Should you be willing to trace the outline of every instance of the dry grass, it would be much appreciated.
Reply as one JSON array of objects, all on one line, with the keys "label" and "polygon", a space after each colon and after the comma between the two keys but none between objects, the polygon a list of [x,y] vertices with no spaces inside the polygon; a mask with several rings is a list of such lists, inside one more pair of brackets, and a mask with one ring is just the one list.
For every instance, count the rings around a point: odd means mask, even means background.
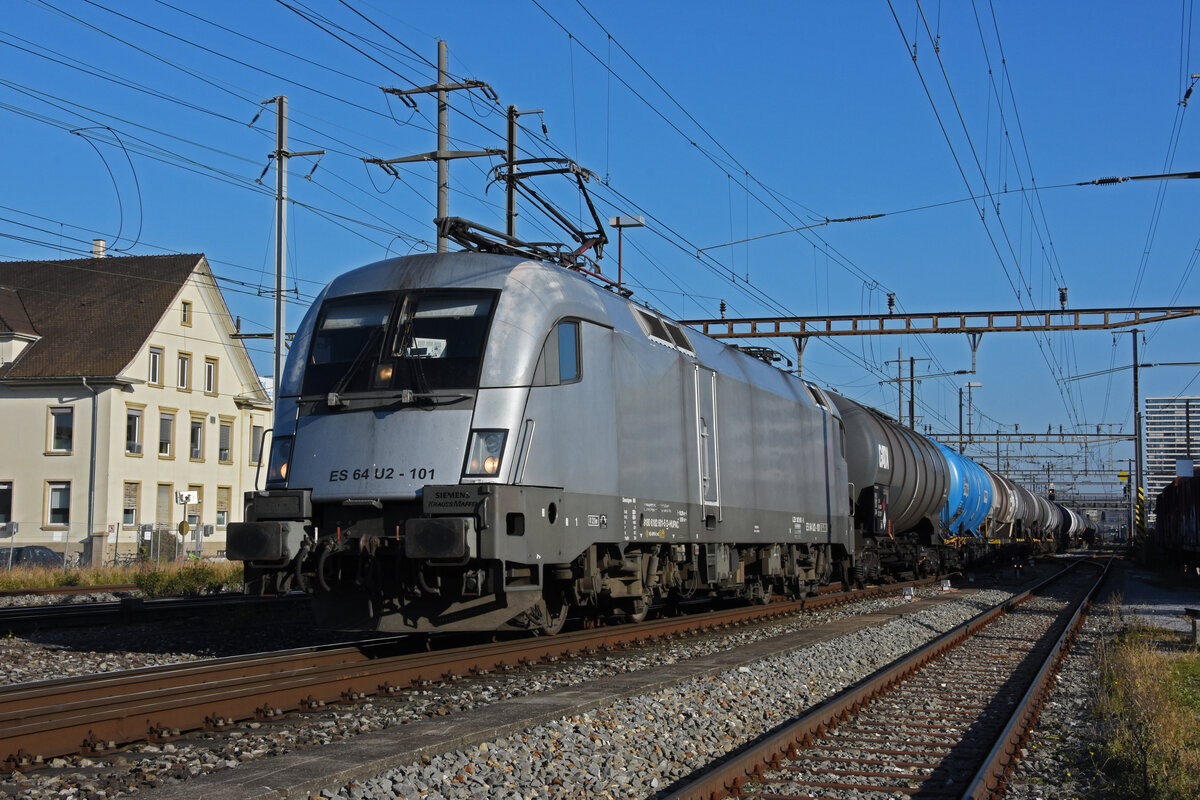
[{"label": "dry grass", "polygon": [[1181,646],[1181,635],[1135,623],[1127,625],[1119,635],[1100,649],[1098,656],[1099,685],[1096,706],[1102,737],[1103,767],[1111,778],[1116,797],[1164,800],[1200,800],[1200,654]]},{"label": "dry grass", "polygon": [[16,590],[68,586],[104,586],[133,584],[145,587],[158,594],[169,594],[180,588],[180,593],[196,593],[189,588],[201,584],[208,591],[217,586],[239,586],[243,580],[241,562],[198,562],[182,561],[165,563],[156,567],[152,563],[91,568],[57,568],[31,567],[15,568],[10,571],[0,568],[0,590]]}]

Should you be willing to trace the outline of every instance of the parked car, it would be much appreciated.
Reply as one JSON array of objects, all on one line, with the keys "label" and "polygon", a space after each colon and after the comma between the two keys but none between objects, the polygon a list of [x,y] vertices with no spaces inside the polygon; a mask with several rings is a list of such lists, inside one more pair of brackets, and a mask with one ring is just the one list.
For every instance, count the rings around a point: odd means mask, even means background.
[{"label": "parked car", "polygon": [[[33,546],[21,546],[13,548],[11,562],[12,566],[46,567],[59,568],[63,566],[63,556],[47,546]],[[9,562],[7,548],[2,548],[0,552],[0,566],[6,566]]]}]

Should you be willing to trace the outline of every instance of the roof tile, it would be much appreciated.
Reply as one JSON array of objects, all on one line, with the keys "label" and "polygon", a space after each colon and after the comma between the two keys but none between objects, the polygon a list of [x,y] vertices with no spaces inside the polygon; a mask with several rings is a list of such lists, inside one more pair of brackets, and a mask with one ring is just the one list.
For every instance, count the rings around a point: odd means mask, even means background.
[{"label": "roof tile", "polygon": [[[29,345],[15,362],[0,368],[0,378],[103,377],[115,376],[132,360],[194,269],[200,264],[203,254],[110,257],[48,261],[0,262],[0,330],[26,326],[43,338]],[[16,310],[18,304],[27,315],[22,320]]]}]

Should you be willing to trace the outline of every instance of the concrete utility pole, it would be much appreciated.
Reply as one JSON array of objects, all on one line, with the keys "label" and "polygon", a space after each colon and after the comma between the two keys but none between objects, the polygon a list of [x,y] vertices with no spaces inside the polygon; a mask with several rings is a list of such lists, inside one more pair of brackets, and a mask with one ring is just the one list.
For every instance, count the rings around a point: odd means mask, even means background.
[{"label": "concrete utility pole", "polygon": [[506,192],[506,234],[511,238],[515,238],[516,212],[516,182],[514,174],[516,157],[516,145],[517,121],[520,113],[515,105],[509,105],[507,111],[507,140],[506,159],[507,169]]},{"label": "concrete utility pole", "polygon": [[[968,441],[974,443],[973,426],[973,403],[972,392],[973,388],[981,388],[983,383],[979,382],[968,381],[965,385],[967,390],[967,396],[968,400],[967,413]],[[961,423],[960,425],[960,436],[961,434]]]},{"label": "concrete utility pole", "polygon": [[1142,416],[1140,408],[1139,387],[1138,335],[1142,330],[1135,328],[1130,331],[1132,337],[1133,353],[1133,393],[1135,433],[1134,464],[1134,489],[1130,494],[1136,501],[1142,492],[1143,482],[1142,455]]},{"label": "concrete utility pole", "polygon": [[448,164],[450,159],[499,155],[507,155],[505,151],[494,149],[478,151],[449,151],[447,95],[450,91],[479,88],[494,102],[498,102],[497,96],[488,84],[480,81],[447,82],[447,44],[439,39],[438,46],[438,75],[436,84],[405,90],[381,87],[384,92],[397,96],[411,108],[416,109],[416,102],[412,99],[413,95],[436,93],[438,108],[437,151],[388,160],[376,159],[364,159],[365,163],[379,165],[395,177],[399,174],[392,165],[400,163],[407,163],[433,160],[437,162],[437,217],[439,221],[437,240],[437,253],[447,252],[448,244],[440,222],[448,217]]},{"label": "concrete utility pole", "polygon": [[287,158],[294,156],[323,155],[325,150],[290,153],[287,149],[287,97],[282,95],[262,101],[262,105],[275,103],[277,112],[276,148],[270,156],[275,159],[276,177],[275,210],[276,214],[275,237],[275,258],[273,358],[273,393],[278,397],[278,388],[282,378],[285,356],[285,308],[284,299],[286,274],[287,198]]},{"label": "concrete utility pole", "polygon": [[902,358],[902,348],[898,347],[897,356],[897,374],[898,406],[897,421],[903,425],[903,396],[902,367],[903,363]]},{"label": "concrete utility pole", "polygon": [[285,309],[284,298],[286,270],[286,242],[287,220],[286,208],[287,178],[287,96],[277,96],[273,100],[277,108],[277,131],[275,156],[276,178],[275,274],[274,297],[273,378],[273,396],[278,397],[278,388],[282,378],[284,362]]},{"label": "concrete utility pole", "polygon": [[[911,357],[908,359],[910,370],[908,378],[904,378],[902,369],[904,361],[902,357],[902,351],[898,347],[897,368],[897,378],[884,380],[880,383],[890,382],[894,380],[897,384],[898,394],[898,406],[897,421],[902,425],[904,424],[903,403],[903,384],[906,380],[910,384],[909,401],[909,427],[915,431],[915,385],[917,381],[915,377],[915,361],[928,361],[932,359]],[[883,363],[888,364],[893,363],[889,360]],[[937,377],[935,376],[922,376],[926,377]]]}]

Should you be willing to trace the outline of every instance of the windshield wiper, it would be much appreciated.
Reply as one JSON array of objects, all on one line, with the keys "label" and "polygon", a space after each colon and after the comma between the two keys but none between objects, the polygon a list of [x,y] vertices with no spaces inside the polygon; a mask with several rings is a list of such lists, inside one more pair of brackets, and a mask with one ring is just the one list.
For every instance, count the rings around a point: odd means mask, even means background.
[{"label": "windshield wiper", "polygon": [[383,327],[376,327],[371,332],[346,371],[333,388],[327,395],[326,402],[331,407],[336,407],[342,404],[340,396],[366,359],[367,354],[371,346],[382,334]]}]

